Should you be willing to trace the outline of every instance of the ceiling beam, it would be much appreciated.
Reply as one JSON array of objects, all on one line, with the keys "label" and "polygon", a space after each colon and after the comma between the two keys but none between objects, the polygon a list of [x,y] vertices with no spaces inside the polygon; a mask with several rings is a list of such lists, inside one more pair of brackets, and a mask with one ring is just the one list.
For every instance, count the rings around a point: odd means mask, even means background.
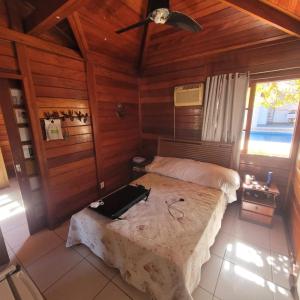
[{"label": "ceiling beam", "polygon": [[[152,28],[150,25],[150,23],[146,23],[143,29],[142,37],[139,54],[137,65],[137,69],[140,76],[142,75],[145,64],[147,53],[148,48],[152,33]],[[145,5],[144,8],[145,9],[143,13],[144,18],[147,18],[147,16],[150,10],[150,2],[149,0],[148,5]]]},{"label": "ceiling beam", "polygon": [[79,48],[83,57],[86,58],[87,58],[87,54],[89,50],[89,48],[87,40],[85,36],[84,30],[83,30],[79,14],[77,13],[79,12],[74,12],[73,14],[68,17],[68,20],[71,28],[73,32],[75,38],[77,42]]},{"label": "ceiling beam", "polygon": [[0,39],[5,40],[11,41],[26,45],[32,47],[50,52],[57,54],[75,59],[82,60],[81,56],[77,52],[73,50],[53,43],[45,41],[39,38],[26,34],[12,30],[6,27],[0,26]]},{"label": "ceiling beam", "polygon": [[150,24],[146,24],[144,29],[142,39],[139,56],[138,63],[138,71],[141,76],[143,71],[145,64],[147,53],[148,48],[152,33],[151,32],[151,28]]},{"label": "ceiling beam", "polygon": [[50,1],[39,1],[39,5],[38,5],[33,13],[28,16],[24,22],[26,34],[27,33],[34,35],[38,35],[54,27],[58,23],[62,20],[66,18],[81,7],[87,0],[52,0]]},{"label": "ceiling beam", "polygon": [[300,22],[286,14],[258,0],[249,0],[245,1],[235,0],[221,0],[226,3],[227,3],[241,11],[245,12],[251,15],[269,23],[271,25],[291,35],[295,36],[300,37]]}]

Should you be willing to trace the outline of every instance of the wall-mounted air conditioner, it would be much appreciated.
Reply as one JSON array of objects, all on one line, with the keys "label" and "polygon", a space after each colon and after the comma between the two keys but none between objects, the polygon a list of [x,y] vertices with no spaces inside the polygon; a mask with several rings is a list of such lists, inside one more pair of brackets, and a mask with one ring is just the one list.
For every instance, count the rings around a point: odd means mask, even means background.
[{"label": "wall-mounted air conditioner", "polygon": [[174,103],[176,107],[181,106],[200,106],[203,104],[204,88],[204,83],[200,83],[198,84],[193,84],[175,87],[174,94]]}]

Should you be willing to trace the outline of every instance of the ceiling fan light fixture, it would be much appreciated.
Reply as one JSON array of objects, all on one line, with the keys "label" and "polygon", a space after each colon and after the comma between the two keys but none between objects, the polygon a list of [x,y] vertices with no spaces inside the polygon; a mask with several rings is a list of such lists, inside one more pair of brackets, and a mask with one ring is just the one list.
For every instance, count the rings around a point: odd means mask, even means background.
[{"label": "ceiling fan light fixture", "polygon": [[160,8],[153,11],[150,16],[150,19],[157,24],[165,24],[167,21],[169,17],[170,13],[169,9],[165,8]]}]

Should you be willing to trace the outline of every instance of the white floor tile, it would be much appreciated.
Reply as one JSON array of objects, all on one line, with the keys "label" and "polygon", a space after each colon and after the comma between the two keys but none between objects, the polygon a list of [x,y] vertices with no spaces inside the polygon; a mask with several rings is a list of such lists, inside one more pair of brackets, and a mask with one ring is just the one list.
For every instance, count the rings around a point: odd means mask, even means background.
[{"label": "white floor tile", "polygon": [[119,288],[114,284],[110,282],[95,298],[95,300],[130,300],[130,298]]},{"label": "white floor tile", "polygon": [[226,209],[225,214],[225,216],[228,215],[235,217],[238,217],[240,206],[240,204],[236,202],[229,204]]},{"label": "white floor tile", "polygon": [[122,279],[120,275],[116,275],[118,276],[114,277],[113,282],[128,295],[134,300],[150,300],[151,298],[151,297],[144,293],[143,293],[127,283]]},{"label": "white floor tile", "polygon": [[215,289],[222,264],[222,259],[217,256],[213,255],[212,255],[209,261],[202,266],[201,276],[200,287],[213,294]]},{"label": "white floor tile", "polygon": [[79,264],[66,274],[53,285],[45,292],[45,295],[48,300],[92,300],[105,286],[108,282],[108,279],[99,272],[92,266],[83,259]]},{"label": "white floor tile", "polygon": [[270,230],[267,226],[258,225],[245,221],[238,219],[237,219],[235,224],[235,228],[232,231],[232,235],[246,242],[251,245],[260,247],[266,249],[270,250]]},{"label": "white floor tile", "polygon": [[289,257],[285,256],[286,255],[279,254],[272,252],[272,266],[273,278],[273,282],[278,285],[285,288],[290,289],[290,284],[289,282],[291,270],[291,263]]},{"label": "white floor tile", "polygon": [[13,229],[3,233],[4,238],[5,240],[9,245],[12,249],[17,249],[20,247],[29,239],[30,235],[29,231],[28,226],[27,224],[24,224],[24,226],[19,226]]},{"label": "white floor tile", "polygon": [[70,223],[71,222],[67,221],[65,222],[55,229],[54,232],[65,241],[67,240],[68,233],[69,229],[69,225]]},{"label": "white floor tile", "polygon": [[288,256],[289,254],[286,236],[286,233],[283,221],[281,217],[279,216],[275,216],[273,226],[270,232],[270,246],[272,251],[278,253]]},{"label": "white floor tile", "polygon": [[221,227],[221,231],[226,233],[229,234],[233,234],[236,226],[237,217],[230,214],[225,214],[223,218]]},{"label": "white floor tile", "polygon": [[193,293],[192,295],[194,300],[213,300],[213,295],[206,291],[200,287],[198,287]]},{"label": "white floor tile", "polygon": [[79,253],[83,258],[84,256],[84,258],[88,256],[92,253],[87,246],[86,246],[82,244],[78,245],[76,245],[72,247],[72,249]]},{"label": "white floor tile", "polygon": [[67,249],[64,245],[62,245],[47,254],[43,256],[34,263],[30,265],[27,269],[27,271],[38,287],[42,292],[44,291],[72,268],[76,265],[83,259],[78,253],[71,249]]},{"label": "white floor tile", "polygon": [[21,212],[21,213],[14,215],[8,218],[1,221],[0,222],[0,226],[3,233],[5,233],[20,226],[25,227],[27,226],[27,219],[25,213],[26,212]]},{"label": "white floor tile", "polygon": [[86,257],[87,262],[88,261],[101,272],[108,278],[111,279],[119,273],[117,269],[107,266],[104,261],[92,253]]},{"label": "white floor tile", "polygon": [[25,267],[27,267],[31,264],[36,261],[42,256],[61,245],[63,242],[56,234],[49,230],[45,229],[33,235],[20,245],[16,248],[12,248],[16,254],[18,258]]},{"label": "white floor tile", "polygon": [[225,260],[222,266],[222,268],[215,293],[215,296],[223,300],[252,300],[254,299],[273,300],[273,294],[271,288],[272,283],[267,281],[263,278],[257,275],[238,265],[235,265]]},{"label": "white floor tile", "polygon": [[290,291],[291,290],[288,290],[278,286],[276,286],[274,293],[274,300],[294,300],[294,298]]},{"label": "white floor tile", "polygon": [[246,269],[272,282],[272,259],[270,251],[256,246],[250,245],[241,240],[237,239],[233,239],[227,243],[227,248],[225,256],[225,259]]},{"label": "white floor tile", "polygon": [[230,235],[221,230],[217,236],[215,242],[211,248],[210,249],[211,253],[220,257],[221,258],[222,258],[226,255],[225,254],[227,247],[231,247],[234,237],[233,237]]}]

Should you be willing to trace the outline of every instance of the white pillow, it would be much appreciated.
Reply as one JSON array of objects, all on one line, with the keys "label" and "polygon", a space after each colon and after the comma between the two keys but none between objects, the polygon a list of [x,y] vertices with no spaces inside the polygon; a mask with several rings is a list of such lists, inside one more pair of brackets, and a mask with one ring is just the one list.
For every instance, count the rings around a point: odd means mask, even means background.
[{"label": "white pillow", "polygon": [[156,156],[152,163],[146,167],[147,172],[154,173],[198,184],[200,185],[219,189],[227,195],[229,203],[236,200],[236,191],[240,186],[240,178],[238,173],[234,170],[219,166],[214,164],[197,161],[189,159],[185,159],[169,157],[164,157]]}]

